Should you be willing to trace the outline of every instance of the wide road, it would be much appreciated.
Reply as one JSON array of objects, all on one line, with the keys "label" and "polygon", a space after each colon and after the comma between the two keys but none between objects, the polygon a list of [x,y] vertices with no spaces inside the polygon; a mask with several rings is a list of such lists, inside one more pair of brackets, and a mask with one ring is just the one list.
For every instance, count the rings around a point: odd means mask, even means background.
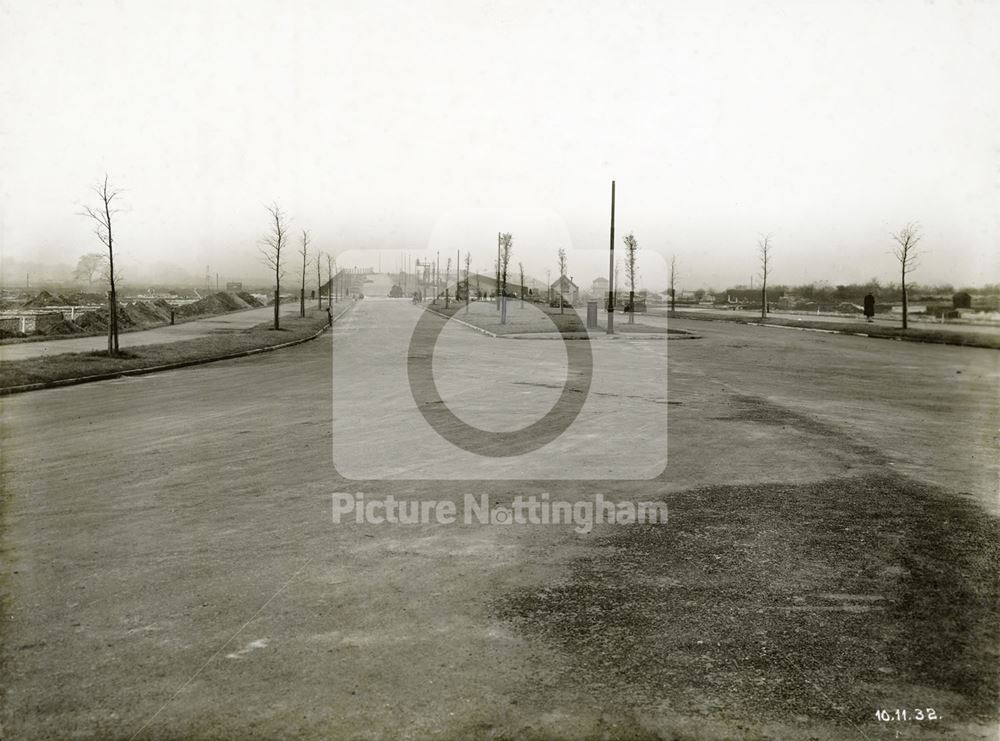
[{"label": "wide road", "polygon": [[[674,322],[702,339],[615,343],[594,351],[617,376],[594,381],[601,409],[625,409],[573,440],[611,461],[631,454],[629,416],[667,401],[653,392],[633,393],[628,367],[667,350],[669,357],[669,458],[665,472],[652,481],[527,481],[519,477],[437,482],[421,475],[395,481],[344,481],[332,463],[341,430],[372,419],[380,448],[401,457],[433,431],[421,420],[401,425],[407,393],[364,395],[365,379],[406,348],[415,308],[407,302],[365,299],[323,338],[289,350],[160,374],[5,397],[2,403],[0,738],[656,738],[791,738],[993,737],[997,687],[995,582],[1000,352],[718,323]],[[332,523],[331,492],[459,501],[470,492],[508,503],[514,495],[664,499],[671,508],[664,526],[598,526],[589,534],[567,526]],[[525,350],[464,329],[466,342],[442,335],[442,394],[478,388],[530,398],[537,375],[470,359]],[[877,722],[876,709],[933,705],[942,719],[916,727]],[[335,393],[333,367],[360,392],[352,409]],[[536,341],[530,351],[544,358],[542,392],[561,359]],[[553,458],[580,454],[555,440]]]},{"label": "wide road", "polygon": [[[151,329],[119,333],[119,347],[123,348],[144,345],[164,344],[250,328],[267,321],[273,317],[273,306],[233,312]],[[11,361],[64,353],[90,352],[107,349],[107,335],[75,337],[0,345],[0,361]],[[283,305],[282,313],[299,313],[297,304]]]}]

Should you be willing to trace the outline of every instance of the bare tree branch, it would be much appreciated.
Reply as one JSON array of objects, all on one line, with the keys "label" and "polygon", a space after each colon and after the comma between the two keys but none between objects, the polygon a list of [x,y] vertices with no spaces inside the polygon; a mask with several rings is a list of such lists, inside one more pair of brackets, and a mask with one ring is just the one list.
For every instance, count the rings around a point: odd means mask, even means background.
[{"label": "bare tree branch", "polygon": [[909,222],[898,232],[890,235],[896,243],[892,250],[893,254],[900,265],[902,302],[902,329],[908,329],[908,299],[907,278],[919,265],[919,256],[918,245],[922,238],[919,224],[915,222]]},{"label": "bare tree branch", "polygon": [[564,248],[559,248],[557,255],[558,266],[560,278],[559,281],[559,302],[560,314],[564,314],[564,306],[563,291],[565,287],[565,278],[567,270],[567,256]]},{"label": "bare tree branch", "polygon": [[109,285],[109,296],[108,352],[109,356],[117,356],[119,352],[118,310],[116,282],[120,277],[115,268],[114,255],[113,217],[120,211],[111,207],[111,203],[119,196],[121,191],[113,189],[109,183],[109,175],[106,173],[103,181],[91,187],[99,200],[99,204],[95,207],[84,206],[82,214],[94,222],[94,232],[107,251],[107,266],[106,275]]},{"label": "bare tree branch", "polygon": [[274,313],[273,328],[277,331],[280,327],[280,283],[284,273],[284,251],[288,241],[286,221],[286,217],[278,204],[275,202],[266,207],[269,215],[269,232],[261,241],[260,249],[264,264],[274,273],[275,281]]},{"label": "bare tree branch", "polygon": [[758,252],[761,269],[760,273],[762,280],[762,297],[761,316],[762,320],[766,319],[768,308],[768,304],[766,292],[767,281],[771,268],[773,247],[772,242],[772,235],[768,233],[766,234],[761,234],[758,243]]},{"label": "bare tree branch", "polygon": [[629,296],[629,325],[634,323],[635,306],[634,303],[635,294],[636,262],[638,248],[638,244],[633,233],[629,232],[623,239],[626,251],[625,258],[625,263],[626,277],[629,282],[630,289]]}]

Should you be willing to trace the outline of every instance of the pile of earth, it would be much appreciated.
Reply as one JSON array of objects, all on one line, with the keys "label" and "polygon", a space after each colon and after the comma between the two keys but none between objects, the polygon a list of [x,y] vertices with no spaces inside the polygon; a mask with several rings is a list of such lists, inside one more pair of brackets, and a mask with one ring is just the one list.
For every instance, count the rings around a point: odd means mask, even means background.
[{"label": "pile of earth", "polygon": [[48,336],[70,335],[83,333],[85,330],[74,322],[64,319],[46,324],[39,333]]},{"label": "pile of earth", "polygon": [[52,306],[69,306],[78,305],[78,302],[70,298],[60,294],[54,295],[45,290],[41,290],[38,294],[22,304],[21,308],[30,308],[34,309]]},{"label": "pile of earth", "polygon": [[210,315],[261,307],[263,304],[249,294],[244,292],[233,293],[225,292],[219,292],[200,299],[192,303],[181,306],[176,309],[177,316],[185,317]]},{"label": "pile of earth", "polygon": [[[118,323],[119,331],[150,328],[170,324],[172,313],[176,319],[215,315],[264,306],[259,300],[245,292],[219,292],[182,306],[172,306],[163,299],[122,303],[118,307]],[[35,335],[56,336],[84,333],[89,334],[100,334],[108,331],[109,309],[103,305],[99,309],[78,313],[72,321],[67,319],[46,325],[36,331]],[[21,306],[35,309],[51,306],[91,305],[102,302],[87,300],[95,297],[88,295],[76,295],[72,298],[43,291]],[[7,333],[12,337],[21,335]]]}]

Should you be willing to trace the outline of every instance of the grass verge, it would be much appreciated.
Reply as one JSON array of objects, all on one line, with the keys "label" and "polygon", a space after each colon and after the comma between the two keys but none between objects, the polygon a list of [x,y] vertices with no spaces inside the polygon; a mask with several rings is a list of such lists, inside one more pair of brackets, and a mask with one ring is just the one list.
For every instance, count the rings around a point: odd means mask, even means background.
[{"label": "grass verge", "polygon": [[310,337],[327,324],[327,313],[312,309],[305,318],[289,316],[282,317],[280,330],[274,331],[268,321],[248,329],[214,334],[204,337],[170,343],[130,347],[122,351],[122,357],[108,358],[106,351],[60,354],[0,363],[0,389],[9,389],[21,386],[153,368],[176,363],[195,363],[263,348],[267,348]]},{"label": "grass verge", "polygon": [[466,304],[453,302],[446,308],[442,299],[436,304],[425,304],[424,308],[448,317],[453,317],[496,335],[566,332],[586,332],[584,319],[571,308],[565,308],[563,315],[556,309],[540,304],[526,303],[522,306],[519,300],[509,300],[507,320],[506,324],[500,324],[500,315],[494,302],[472,302],[466,311]]},{"label": "grass verge", "polygon": [[[464,303],[451,303],[446,309],[442,300],[436,305],[427,303],[424,308],[448,317],[452,317],[499,336],[519,334],[549,334],[557,332],[586,334],[585,312],[566,307],[561,314],[559,309],[540,304],[521,303],[511,299],[508,310],[507,323],[501,324],[494,302],[472,302],[467,311]],[[661,326],[650,325],[639,322],[628,324],[628,315],[620,315],[615,324],[615,331],[620,333],[685,334],[679,330],[669,330]],[[603,333],[607,327],[599,325],[596,331]]]}]

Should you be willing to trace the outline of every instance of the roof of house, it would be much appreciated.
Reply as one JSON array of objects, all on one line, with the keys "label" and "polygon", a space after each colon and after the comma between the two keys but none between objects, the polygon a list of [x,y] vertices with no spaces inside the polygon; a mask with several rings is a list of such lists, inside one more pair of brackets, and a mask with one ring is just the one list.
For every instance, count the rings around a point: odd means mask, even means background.
[{"label": "roof of house", "polygon": [[566,285],[571,286],[575,289],[578,289],[578,287],[569,277],[565,276],[561,276],[551,283],[552,288],[557,288],[561,285]]}]

